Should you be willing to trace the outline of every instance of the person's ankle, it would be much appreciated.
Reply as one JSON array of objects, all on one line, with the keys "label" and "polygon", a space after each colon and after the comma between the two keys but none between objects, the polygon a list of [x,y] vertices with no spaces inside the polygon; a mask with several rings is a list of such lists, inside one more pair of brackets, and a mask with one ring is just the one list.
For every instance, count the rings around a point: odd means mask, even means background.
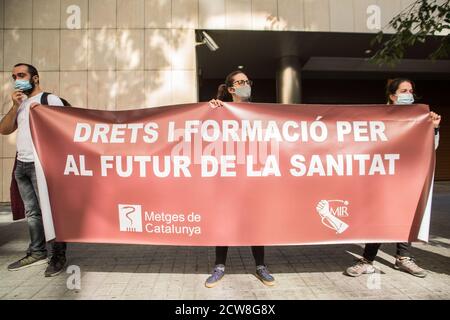
[{"label": "person's ankle", "polygon": [[214,268],[222,271],[225,271],[225,265],[223,264],[216,264]]},{"label": "person's ankle", "polygon": [[264,264],[260,264],[256,265],[256,270],[267,268],[268,267]]}]

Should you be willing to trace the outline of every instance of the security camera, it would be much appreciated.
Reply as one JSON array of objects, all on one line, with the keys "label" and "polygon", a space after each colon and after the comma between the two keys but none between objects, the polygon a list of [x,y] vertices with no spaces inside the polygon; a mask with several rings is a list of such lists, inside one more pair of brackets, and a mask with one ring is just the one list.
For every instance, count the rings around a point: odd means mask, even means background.
[{"label": "security camera", "polygon": [[199,44],[206,44],[209,50],[211,51],[215,51],[220,48],[219,47],[209,34],[208,34],[204,31],[202,31],[202,38],[203,38],[201,43]]}]

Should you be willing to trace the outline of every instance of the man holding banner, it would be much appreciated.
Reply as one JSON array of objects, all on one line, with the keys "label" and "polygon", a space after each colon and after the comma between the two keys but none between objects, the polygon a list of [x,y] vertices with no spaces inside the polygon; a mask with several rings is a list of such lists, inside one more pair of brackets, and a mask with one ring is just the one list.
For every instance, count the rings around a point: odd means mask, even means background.
[{"label": "man holding banner", "polygon": [[[38,180],[36,174],[34,150],[30,132],[29,113],[33,105],[42,103],[42,97],[44,93],[40,87],[38,70],[33,66],[25,63],[15,64],[12,74],[12,78],[15,82],[14,91],[11,96],[13,104],[7,115],[0,121],[0,133],[7,136],[17,130],[17,156],[13,179],[15,179],[23,202],[31,240],[25,257],[9,265],[7,270],[14,271],[29,267],[49,263],[44,273],[47,278],[61,273],[66,263],[65,251],[67,245],[63,242],[52,242],[52,257],[48,263],[47,256],[47,249],[41,210],[39,201]],[[49,94],[47,100],[49,105],[58,106],[64,105],[61,99],[55,95]]]}]

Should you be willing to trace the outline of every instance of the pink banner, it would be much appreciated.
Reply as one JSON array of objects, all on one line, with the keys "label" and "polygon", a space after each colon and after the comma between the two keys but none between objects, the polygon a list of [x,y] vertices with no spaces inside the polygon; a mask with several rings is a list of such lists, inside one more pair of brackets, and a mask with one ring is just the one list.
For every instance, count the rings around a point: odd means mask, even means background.
[{"label": "pink banner", "polygon": [[47,239],[71,242],[119,243],[189,245],[273,245],[339,243],[427,241],[434,158],[433,128],[426,105],[402,106],[370,105],[295,105],[226,103],[224,107],[213,109],[206,103],[199,103],[128,111],[104,111],[70,108],[39,106],[30,112],[31,128],[36,154],[40,197]]}]

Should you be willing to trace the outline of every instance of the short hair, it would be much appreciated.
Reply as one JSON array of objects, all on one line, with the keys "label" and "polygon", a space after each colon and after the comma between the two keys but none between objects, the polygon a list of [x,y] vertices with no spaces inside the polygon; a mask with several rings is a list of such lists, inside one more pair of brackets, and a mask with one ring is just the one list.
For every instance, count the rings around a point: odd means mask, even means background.
[{"label": "short hair", "polygon": [[13,66],[15,67],[22,66],[26,66],[31,76],[31,78],[35,76],[39,76],[38,71],[33,65],[25,63],[19,63]]}]

